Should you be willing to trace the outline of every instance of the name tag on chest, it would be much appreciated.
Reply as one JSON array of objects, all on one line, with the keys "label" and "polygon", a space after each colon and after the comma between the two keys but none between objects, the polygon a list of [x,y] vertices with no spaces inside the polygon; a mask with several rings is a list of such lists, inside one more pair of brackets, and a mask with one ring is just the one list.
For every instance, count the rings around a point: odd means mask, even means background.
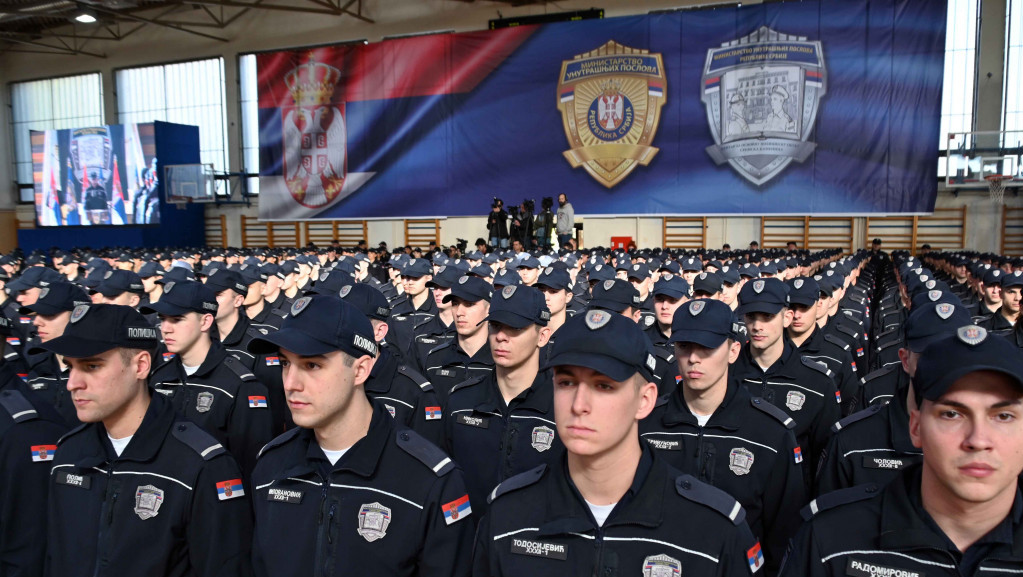
[{"label": "name tag on chest", "polygon": [[88,490],[91,486],[91,477],[84,475],[79,475],[70,473],[63,471],[58,471],[55,475],[56,483]]},{"label": "name tag on chest", "polygon": [[897,568],[881,565],[871,561],[853,558],[850,558],[847,563],[846,575],[853,577],[925,577],[924,573],[914,570]]},{"label": "name tag on chest", "polygon": [[677,440],[671,440],[648,438],[646,439],[652,447],[659,450],[678,451],[682,450],[682,443]]},{"label": "name tag on chest", "polygon": [[292,504],[300,504],[304,496],[304,492],[295,490],[291,490],[272,488],[268,490],[267,500],[271,502],[276,502]]},{"label": "name tag on chest", "polygon": [[863,459],[863,466],[869,469],[900,470],[918,462],[920,458],[914,457],[904,457],[894,458],[865,456]]},{"label": "name tag on chest", "polygon": [[443,377],[456,377],[456,371],[451,369],[437,369],[436,374]]},{"label": "name tag on chest", "polygon": [[463,425],[471,426],[485,429],[489,427],[489,418],[485,417],[477,417],[463,414],[461,414],[456,417],[456,422]]},{"label": "name tag on chest", "polygon": [[550,559],[563,560],[567,560],[567,547],[562,544],[548,543],[524,539],[519,539],[513,538],[511,542],[511,554],[531,556]]}]

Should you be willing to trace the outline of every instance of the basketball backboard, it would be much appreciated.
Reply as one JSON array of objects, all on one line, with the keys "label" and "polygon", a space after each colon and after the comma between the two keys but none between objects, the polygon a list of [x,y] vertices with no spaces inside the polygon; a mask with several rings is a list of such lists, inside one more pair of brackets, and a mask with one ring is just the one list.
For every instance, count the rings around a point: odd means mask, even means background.
[{"label": "basketball backboard", "polygon": [[952,133],[948,134],[945,174],[947,188],[959,188],[988,189],[988,176],[1005,175],[1013,177],[1004,181],[1005,188],[1016,188],[1023,187],[1023,131],[977,131],[971,132]]}]

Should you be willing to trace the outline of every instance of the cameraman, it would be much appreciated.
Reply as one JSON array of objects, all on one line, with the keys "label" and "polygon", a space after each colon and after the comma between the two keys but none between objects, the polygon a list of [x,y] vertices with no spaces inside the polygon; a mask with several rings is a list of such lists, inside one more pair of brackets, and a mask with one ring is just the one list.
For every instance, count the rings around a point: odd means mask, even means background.
[{"label": "cameraman", "polygon": [[574,228],[574,210],[572,205],[567,200],[567,194],[561,193],[558,198],[559,208],[557,212],[557,223],[556,230],[559,248],[572,241],[572,236]]},{"label": "cameraman", "polygon": [[533,247],[533,216],[534,202],[531,200],[523,200],[517,210],[511,214],[512,224],[510,228],[510,235],[512,240],[519,240],[525,250],[531,250]]},{"label": "cameraman", "polygon": [[488,216],[487,225],[491,246],[495,248],[507,248],[509,243],[509,238],[507,222],[508,218],[508,214],[503,207],[503,201],[498,198],[494,198],[491,212]]},{"label": "cameraman", "polygon": [[552,211],[553,203],[553,198],[545,196],[542,200],[542,212],[537,215],[535,222],[537,244],[538,248],[546,250],[550,248],[551,236],[552,229],[554,228],[554,215]]}]

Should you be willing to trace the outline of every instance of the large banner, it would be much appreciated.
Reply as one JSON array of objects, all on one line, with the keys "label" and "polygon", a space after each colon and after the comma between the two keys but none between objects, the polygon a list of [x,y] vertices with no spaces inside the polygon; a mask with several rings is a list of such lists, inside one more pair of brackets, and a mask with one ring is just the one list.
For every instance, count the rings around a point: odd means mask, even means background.
[{"label": "large banner", "polygon": [[697,10],[413,38],[259,54],[260,218],[275,220],[484,215],[496,196],[509,206],[566,192],[577,214],[665,215],[922,213],[932,211],[935,199],[947,3],[936,0],[807,0],[712,10]]}]

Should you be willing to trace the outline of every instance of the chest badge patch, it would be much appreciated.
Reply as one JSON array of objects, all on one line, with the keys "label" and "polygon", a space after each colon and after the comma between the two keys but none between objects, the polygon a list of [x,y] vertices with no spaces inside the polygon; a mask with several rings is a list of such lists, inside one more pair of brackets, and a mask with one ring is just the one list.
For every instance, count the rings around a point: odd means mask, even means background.
[{"label": "chest badge patch", "polygon": [[666,555],[650,556],[645,558],[643,564],[643,577],[681,577],[681,564],[678,560]]},{"label": "chest badge patch", "polygon": [[555,435],[554,430],[546,426],[540,426],[534,428],[531,435],[531,443],[533,448],[542,453],[550,449]]},{"label": "chest badge patch", "polygon": [[802,392],[796,391],[789,391],[787,394],[785,403],[786,407],[793,411],[797,411],[801,410],[805,402],[806,397]]},{"label": "chest badge patch", "polygon": [[750,471],[755,459],[754,453],[744,448],[740,447],[731,449],[729,456],[729,469],[734,473],[739,476],[747,475]]},{"label": "chest badge patch", "polygon": [[360,509],[358,516],[358,527],[357,532],[369,542],[373,542],[386,536],[386,531],[391,521],[391,510],[377,502],[369,504],[363,504]]},{"label": "chest badge patch", "polygon": [[214,395],[209,392],[201,392],[197,395],[196,406],[196,410],[200,413],[205,413],[211,410],[214,400]]},{"label": "chest badge patch", "polygon": [[135,495],[135,506],[134,510],[141,520],[146,520],[155,517],[158,513],[164,499],[164,491],[152,485],[139,486]]}]

